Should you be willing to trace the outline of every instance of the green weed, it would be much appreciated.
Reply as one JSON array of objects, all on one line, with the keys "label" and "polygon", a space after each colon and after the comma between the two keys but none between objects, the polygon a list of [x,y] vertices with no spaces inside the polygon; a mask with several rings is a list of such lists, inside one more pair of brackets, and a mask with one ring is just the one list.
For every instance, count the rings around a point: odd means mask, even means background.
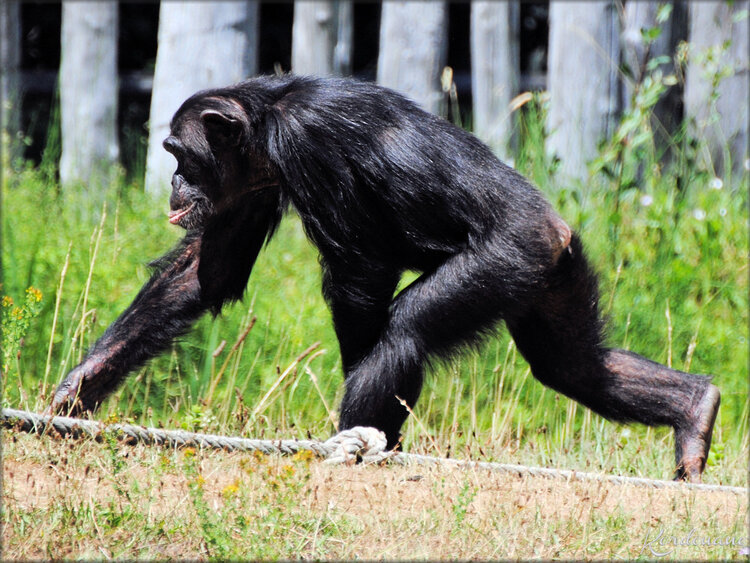
[{"label": "green weed", "polygon": [[[0,373],[0,396],[5,397],[6,386],[12,369],[16,375],[20,377],[20,371],[19,360],[25,337],[35,317],[37,317],[42,307],[42,293],[33,287],[29,287],[26,291],[24,300],[22,304],[16,305],[11,297],[6,295],[0,299],[0,336],[1,334],[0,349],[2,353],[2,363]],[[18,388],[22,396],[24,395],[22,387],[20,384]]]}]

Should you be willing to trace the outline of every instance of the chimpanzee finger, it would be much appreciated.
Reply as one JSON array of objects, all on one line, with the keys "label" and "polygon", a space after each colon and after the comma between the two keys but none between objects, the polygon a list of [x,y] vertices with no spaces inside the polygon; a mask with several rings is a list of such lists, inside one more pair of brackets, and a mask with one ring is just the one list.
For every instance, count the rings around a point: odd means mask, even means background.
[{"label": "chimpanzee finger", "polygon": [[59,386],[55,392],[52,402],[48,408],[44,412],[45,415],[54,415],[59,414],[69,416],[74,416],[79,415],[88,410],[93,410],[89,407],[85,406],[81,396],[81,390],[84,385],[85,379],[85,372],[79,367],[73,369]]}]

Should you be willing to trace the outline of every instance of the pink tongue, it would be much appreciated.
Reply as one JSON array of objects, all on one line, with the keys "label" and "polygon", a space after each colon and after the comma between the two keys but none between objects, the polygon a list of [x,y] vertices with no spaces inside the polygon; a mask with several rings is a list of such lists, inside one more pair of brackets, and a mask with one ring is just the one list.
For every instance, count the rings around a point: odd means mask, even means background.
[{"label": "pink tongue", "polygon": [[169,223],[173,224],[177,223],[180,219],[190,212],[194,205],[194,203],[186,208],[180,210],[172,211],[168,212]]}]

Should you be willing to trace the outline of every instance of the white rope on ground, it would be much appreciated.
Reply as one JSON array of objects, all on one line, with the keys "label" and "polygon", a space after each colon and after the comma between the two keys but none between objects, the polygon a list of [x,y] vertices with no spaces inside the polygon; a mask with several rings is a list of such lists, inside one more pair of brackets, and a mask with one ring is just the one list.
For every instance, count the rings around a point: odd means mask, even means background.
[{"label": "white rope on ground", "polygon": [[139,442],[174,447],[185,447],[189,446],[236,451],[258,451],[268,454],[273,453],[292,454],[302,451],[310,451],[325,459],[325,463],[380,463],[388,461],[400,464],[444,465],[452,467],[482,469],[524,476],[539,477],[569,481],[595,481],[644,487],[712,492],[725,492],[748,495],[748,488],[723,485],[678,482],[625,476],[620,476],[492,462],[467,461],[388,451],[385,435],[375,428],[357,427],[342,431],[325,442],[313,440],[264,440],[195,433],[178,430],[168,430],[123,424],[104,425],[100,422],[60,416],[45,416],[23,410],[3,409],[0,418],[3,426],[40,434],[47,432],[51,428],[61,435],[78,437],[85,434],[100,440],[103,433],[111,433],[129,443]]}]

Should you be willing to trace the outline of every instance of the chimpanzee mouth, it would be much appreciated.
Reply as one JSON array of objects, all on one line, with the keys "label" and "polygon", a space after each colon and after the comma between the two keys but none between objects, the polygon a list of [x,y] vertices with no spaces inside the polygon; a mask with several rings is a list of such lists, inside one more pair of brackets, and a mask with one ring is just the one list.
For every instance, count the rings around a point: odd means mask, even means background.
[{"label": "chimpanzee mouth", "polygon": [[176,210],[171,211],[168,213],[168,217],[169,223],[173,224],[177,224],[192,211],[196,204],[194,200],[188,207]]}]

